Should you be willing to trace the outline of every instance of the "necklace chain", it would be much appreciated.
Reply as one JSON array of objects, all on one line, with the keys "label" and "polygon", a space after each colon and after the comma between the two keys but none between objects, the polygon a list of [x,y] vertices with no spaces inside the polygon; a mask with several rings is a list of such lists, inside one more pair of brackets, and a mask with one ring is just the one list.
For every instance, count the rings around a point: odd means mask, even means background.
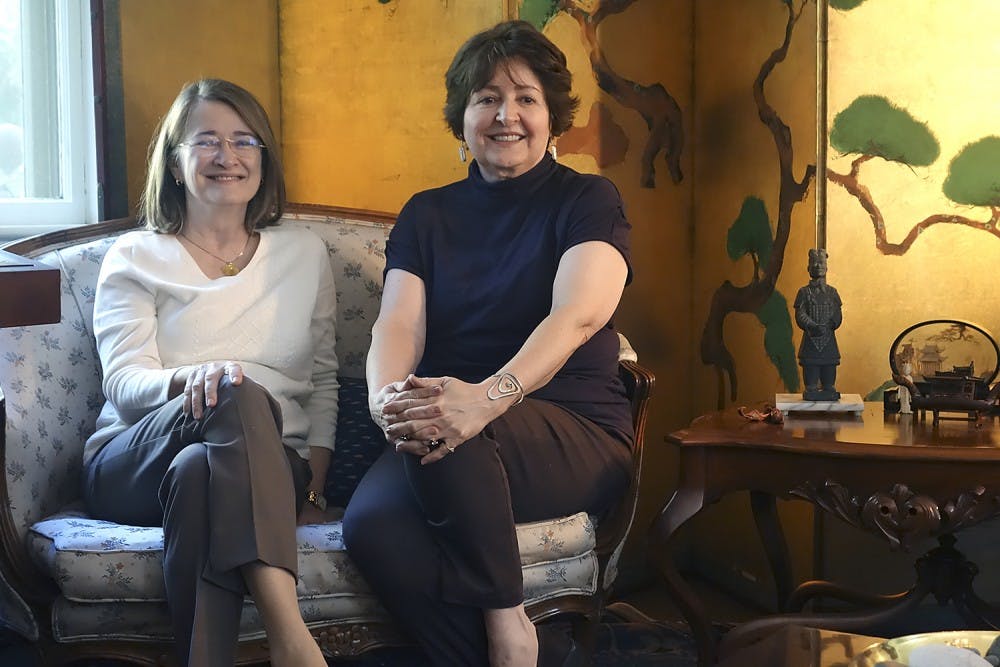
[{"label": "necklace chain", "polygon": [[197,248],[223,263],[222,270],[223,275],[228,276],[235,276],[240,272],[240,268],[236,266],[235,262],[244,256],[249,246],[253,233],[249,234],[241,252],[231,260],[226,260],[205,248],[196,242],[182,231],[180,234],[182,236]]}]

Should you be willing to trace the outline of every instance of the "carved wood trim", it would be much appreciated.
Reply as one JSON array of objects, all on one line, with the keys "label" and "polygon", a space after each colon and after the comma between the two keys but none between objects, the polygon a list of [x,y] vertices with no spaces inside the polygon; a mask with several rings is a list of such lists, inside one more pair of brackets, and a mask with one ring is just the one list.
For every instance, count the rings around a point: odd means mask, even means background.
[{"label": "carved wood trim", "polygon": [[[20,239],[0,246],[0,249],[27,257],[35,257],[45,252],[89,240],[107,237],[116,233],[140,228],[134,217],[102,221],[98,223],[68,228]],[[301,203],[289,203],[285,213],[296,214],[308,214],[393,224],[397,216],[393,213],[343,207]]]},{"label": "carved wood trim", "polygon": [[893,549],[908,551],[913,544],[921,540],[955,532],[1000,514],[1000,496],[987,493],[985,487],[977,486],[941,503],[933,497],[912,491],[907,485],[900,483],[894,484],[889,491],[878,491],[865,498],[853,493],[848,486],[832,480],[828,480],[820,485],[808,482],[790,491],[790,495],[807,500],[851,525],[887,539]]},{"label": "carved wood trim", "polygon": [[414,642],[402,635],[400,631],[389,623],[352,623],[331,625],[311,630],[313,635],[325,656],[333,658],[356,657],[370,650],[384,647],[413,646]]},{"label": "carved wood trim", "polygon": [[[606,567],[612,553],[630,529],[637,508],[645,429],[648,413],[648,403],[655,384],[655,376],[650,370],[635,362],[622,359],[619,363],[619,375],[622,380],[631,404],[635,438],[632,453],[632,478],[628,488],[620,503],[603,518],[597,530],[595,550],[599,559],[600,577],[604,577]],[[599,581],[598,586],[603,588],[604,582]]]}]

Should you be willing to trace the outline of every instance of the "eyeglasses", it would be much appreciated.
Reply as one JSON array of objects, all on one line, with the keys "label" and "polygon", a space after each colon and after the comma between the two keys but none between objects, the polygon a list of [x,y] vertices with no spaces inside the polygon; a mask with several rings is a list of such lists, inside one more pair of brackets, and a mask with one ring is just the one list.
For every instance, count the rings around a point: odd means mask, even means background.
[{"label": "eyeglasses", "polygon": [[225,138],[214,136],[206,136],[191,141],[178,143],[178,146],[187,146],[202,154],[209,155],[213,155],[217,153],[225,141],[237,154],[248,154],[267,147],[257,137],[249,136],[239,136],[234,139]]}]

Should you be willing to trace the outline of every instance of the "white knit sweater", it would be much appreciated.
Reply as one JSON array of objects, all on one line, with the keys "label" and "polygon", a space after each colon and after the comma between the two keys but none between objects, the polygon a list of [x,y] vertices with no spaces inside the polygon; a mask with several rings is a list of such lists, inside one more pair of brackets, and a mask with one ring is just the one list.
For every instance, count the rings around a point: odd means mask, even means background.
[{"label": "white knit sweater", "polygon": [[86,443],[83,460],[88,461],[105,442],[167,401],[169,384],[177,370],[210,361],[238,361],[246,375],[269,390],[282,409],[284,442],[308,459],[310,446],[332,449],[335,436],[338,390],[335,344],[336,292],[324,242],[307,229],[277,226],[260,229],[260,245],[246,268],[235,276],[209,280],[175,236],[145,231],[127,232],[114,243],[105,256],[98,281],[94,314],[94,329],[103,370],[103,386],[106,402],[97,422],[97,431]]}]

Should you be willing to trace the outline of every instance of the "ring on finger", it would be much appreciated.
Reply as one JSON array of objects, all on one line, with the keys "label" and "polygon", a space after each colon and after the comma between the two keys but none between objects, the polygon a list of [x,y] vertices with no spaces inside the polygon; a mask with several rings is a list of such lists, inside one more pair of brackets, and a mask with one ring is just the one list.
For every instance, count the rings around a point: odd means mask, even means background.
[{"label": "ring on finger", "polygon": [[430,450],[433,451],[437,449],[443,445],[445,445],[445,441],[442,439],[432,439],[428,441],[427,445]]},{"label": "ring on finger", "polygon": [[455,448],[452,446],[445,443],[444,445],[445,447],[449,452],[450,453],[455,453]]}]

